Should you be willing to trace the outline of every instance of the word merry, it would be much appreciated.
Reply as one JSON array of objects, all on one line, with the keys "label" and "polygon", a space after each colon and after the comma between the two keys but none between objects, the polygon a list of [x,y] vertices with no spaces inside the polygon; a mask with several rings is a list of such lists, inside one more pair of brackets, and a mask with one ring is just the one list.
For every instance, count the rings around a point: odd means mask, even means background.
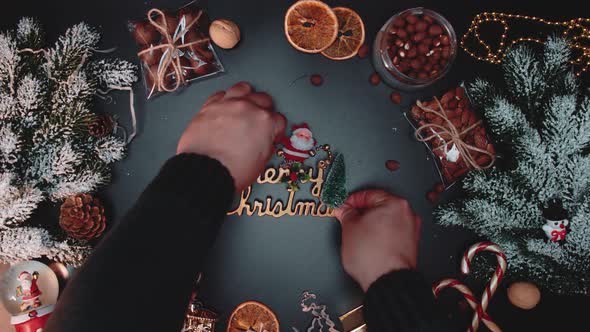
[{"label": "word merry", "polygon": [[[255,213],[259,216],[271,216],[277,218],[287,215],[291,216],[300,215],[309,215],[319,217],[330,217],[334,216],[333,209],[324,204],[319,200],[324,179],[324,168],[318,167],[316,175],[313,168],[308,169],[309,180],[304,180],[300,183],[305,183],[309,182],[313,183],[311,193],[317,200],[307,200],[295,201],[295,195],[296,191],[289,189],[289,196],[286,204],[279,200],[273,203],[273,197],[267,197],[264,202],[256,199],[251,204],[249,201],[252,190],[251,186],[248,187],[241,193],[240,202],[237,208],[226,215],[240,215],[245,214],[252,217]],[[289,176],[291,171],[283,168],[276,169],[271,167],[265,170],[257,179],[257,184],[277,184],[282,183],[282,179]]]}]

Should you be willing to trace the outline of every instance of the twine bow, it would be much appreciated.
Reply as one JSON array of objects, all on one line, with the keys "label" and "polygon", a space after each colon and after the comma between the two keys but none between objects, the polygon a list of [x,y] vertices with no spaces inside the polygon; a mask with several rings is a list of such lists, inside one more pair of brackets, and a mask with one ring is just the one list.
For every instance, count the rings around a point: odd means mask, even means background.
[{"label": "twine bow", "polygon": [[[480,170],[487,169],[493,166],[496,156],[488,151],[466,143],[462,138],[469,132],[478,126],[483,122],[480,120],[476,122],[459,132],[459,131],[448,117],[440,101],[435,97],[434,99],[439,107],[440,111],[424,106],[421,101],[417,101],[416,105],[425,112],[434,114],[447,123],[447,127],[434,123],[426,123],[415,130],[415,136],[418,141],[426,142],[438,137],[444,136],[448,136],[463,158],[468,166],[473,169]],[[490,157],[489,163],[483,166],[477,164],[477,163],[469,151],[475,151],[486,155]],[[443,148],[446,154],[448,151],[448,144],[451,142],[444,142],[446,143],[432,150],[435,151]],[[431,129],[432,134],[424,138],[421,133],[426,129]]]},{"label": "twine bow", "polygon": [[[184,41],[184,35],[201,17],[203,11],[200,10],[194,19],[187,24],[183,17],[181,21],[178,25],[173,36],[170,35],[168,28],[168,23],[163,12],[159,9],[153,8],[147,14],[148,21],[163,35],[164,42],[158,45],[152,46],[138,53],[139,56],[157,49],[165,49],[158,67],[153,88],[157,87],[159,91],[173,92],[177,90],[180,85],[185,83],[186,79],[182,73],[182,68],[179,55],[181,49],[197,44],[210,41],[206,38],[186,43]],[[168,70],[170,66],[176,77],[173,88],[167,87],[164,82],[165,75]],[[155,21],[154,16],[163,18],[161,20],[162,24]],[[177,45],[179,40],[182,40],[181,44]]]}]

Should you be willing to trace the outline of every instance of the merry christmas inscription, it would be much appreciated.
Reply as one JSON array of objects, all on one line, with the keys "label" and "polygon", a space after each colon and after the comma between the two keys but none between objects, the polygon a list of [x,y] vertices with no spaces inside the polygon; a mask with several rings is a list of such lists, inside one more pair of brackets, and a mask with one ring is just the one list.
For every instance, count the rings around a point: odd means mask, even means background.
[{"label": "merry christmas inscription", "polygon": [[[309,215],[319,217],[332,217],[334,210],[321,202],[319,199],[324,181],[324,168],[318,165],[316,174],[314,174],[314,167],[307,170],[309,176],[309,180],[302,180],[301,183],[312,182],[311,195],[318,200],[307,200],[295,201],[295,197],[296,190],[288,189],[289,194],[286,205],[280,200],[273,202],[272,196],[267,197],[265,201],[255,200],[251,203],[249,201],[253,187],[250,186],[241,193],[240,202],[236,209],[228,213],[228,215],[243,215],[244,213],[249,216],[256,214],[259,216],[271,216],[276,218],[284,216]],[[257,184],[280,184],[285,176],[290,176],[291,169],[269,167],[257,179]]]}]

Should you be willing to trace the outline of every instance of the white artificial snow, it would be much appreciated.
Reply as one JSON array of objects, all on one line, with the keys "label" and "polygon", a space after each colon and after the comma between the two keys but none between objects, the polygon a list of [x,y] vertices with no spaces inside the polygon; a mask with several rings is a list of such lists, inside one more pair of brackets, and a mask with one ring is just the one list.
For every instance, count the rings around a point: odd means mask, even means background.
[{"label": "white artificial snow", "polygon": [[19,105],[22,110],[22,115],[26,115],[28,111],[34,110],[41,106],[42,100],[41,91],[42,93],[42,88],[41,84],[38,79],[34,78],[32,74],[28,74],[23,77],[17,90],[17,101]]},{"label": "white artificial snow", "polygon": [[9,164],[13,164],[19,160],[17,154],[20,150],[21,144],[19,136],[12,130],[11,126],[7,125],[1,126],[0,124],[0,161]]},{"label": "white artificial snow", "polygon": [[0,174],[0,234],[2,228],[9,224],[20,223],[30,216],[36,207],[38,203],[44,199],[43,195],[39,189],[29,185],[22,185],[16,186],[12,183],[16,178],[15,174],[6,172]]},{"label": "white artificial snow", "polygon": [[40,32],[40,26],[38,22],[34,19],[29,17],[22,17],[18,23],[16,31],[16,35],[17,39],[21,42],[25,42],[29,36],[38,36]]},{"label": "white artificial snow", "polygon": [[108,164],[121,160],[124,156],[126,143],[123,140],[113,136],[103,138],[97,141],[95,151],[99,158],[103,161]]},{"label": "white artificial snow", "polygon": [[135,65],[129,62],[119,59],[105,59],[95,62],[92,71],[93,75],[97,76],[101,85],[105,89],[109,89],[115,87],[128,87],[138,80],[137,69]]},{"label": "white artificial snow", "polygon": [[48,231],[44,229],[35,227],[23,226],[24,227],[14,228],[0,232],[0,260],[10,264],[15,263],[35,257],[47,256],[48,258],[57,260],[67,264],[80,265],[91,249],[86,245],[76,244],[60,241],[55,241]]}]

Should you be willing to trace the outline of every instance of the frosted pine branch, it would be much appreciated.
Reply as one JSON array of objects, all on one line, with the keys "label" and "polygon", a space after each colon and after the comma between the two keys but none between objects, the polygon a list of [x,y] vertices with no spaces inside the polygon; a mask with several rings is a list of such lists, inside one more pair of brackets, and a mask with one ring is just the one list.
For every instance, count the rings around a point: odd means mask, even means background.
[{"label": "frosted pine branch", "polygon": [[65,241],[57,241],[51,236],[47,230],[40,228],[24,226],[23,227],[10,229],[0,232],[0,260],[4,263],[11,264],[44,256],[70,265],[79,266],[90,252],[90,247],[86,245],[76,244],[71,244]]},{"label": "frosted pine branch", "polygon": [[99,187],[109,182],[111,177],[107,174],[89,170],[80,173],[72,174],[66,177],[59,178],[59,181],[54,183],[52,188],[49,191],[49,196],[51,200],[56,201],[62,200],[69,196],[75,195],[81,193],[86,193],[95,191]]},{"label": "frosted pine branch", "polygon": [[64,35],[60,37],[54,48],[48,50],[47,55],[47,61],[45,67],[48,73],[58,80],[62,81],[67,79],[75,71],[88,60],[87,57],[91,55],[92,51],[96,46],[100,39],[100,35],[85,23],[80,23],[68,29]]},{"label": "frosted pine branch", "polygon": [[568,69],[568,62],[571,56],[571,52],[567,40],[556,36],[549,36],[544,44],[543,67],[544,75],[550,77],[556,77],[561,74],[562,76]]},{"label": "frosted pine branch", "polygon": [[32,18],[28,17],[22,17],[17,26],[16,33],[16,37],[19,47],[26,48],[30,48],[35,50],[43,46],[43,35],[41,27],[38,21]]},{"label": "frosted pine branch", "polygon": [[69,84],[61,84],[56,90],[53,96],[53,104],[54,110],[58,112],[69,109],[81,101],[86,101],[96,93],[96,88],[94,84],[87,79],[86,73],[82,72],[75,72],[69,78]]},{"label": "frosted pine branch", "polygon": [[559,95],[550,98],[546,110],[543,133],[543,140],[547,147],[547,153],[553,154],[557,159],[568,156],[581,150],[586,144],[585,140],[580,141],[578,126],[576,119],[577,104],[575,95]]},{"label": "frosted pine branch", "polygon": [[43,111],[40,110],[44,101],[42,94],[44,87],[41,82],[30,74],[26,74],[20,82],[17,91],[16,101],[18,102],[19,110],[19,117],[25,127],[32,127],[39,122],[39,114],[35,114]]},{"label": "frosted pine branch", "polygon": [[0,233],[2,233],[2,229],[8,225],[18,223],[27,219],[36,208],[38,203],[42,201],[44,197],[41,191],[33,186],[28,184],[16,186],[12,183],[18,178],[12,173],[0,173]]},{"label": "frosted pine branch", "polygon": [[541,66],[532,50],[524,45],[519,45],[510,50],[502,65],[505,81],[510,95],[517,100],[522,101],[522,105],[527,105],[526,109],[531,113],[526,115],[534,115],[540,102],[539,98],[547,86],[546,82],[542,79]]},{"label": "frosted pine branch", "polygon": [[102,161],[108,164],[121,160],[125,154],[125,148],[126,144],[123,140],[116,137],[105,137],[107,138],[102,138],[96,142],[94,151]]},{"label": "frosted pine branch", "polygon": [[8,165],[12,165],[18,161],[18,154],[22,146],[22,142],[20,141],[20,137],[13,131],[10,125],[0,125],[0,162],[4,163]]},{"label": "frosted pine branch", "polygon": [[69,264],[79,264],[89,252],[90,247],[66,240],[56,225],[47,225],[47,229],[30,227],[26,224],[41,202],[51,200],[57,202],[71,195],[96,191],[110,180],[109,164],[122,159],[125,145],[120,139],[109,135],[99,140],[89,134],[88,125],[97,115],[91,108],[98,87],[102,84],[120,84],[129,87],[137,78],[134,65],[122,60],[95,60],[94,53],[100,37],[97,32],[84,23],[72,27],[49,49],[35,53],[45,44],[41,27],[38,22],[30,18],[22,18],[15,31],[0,34],[0,261],[13,262],[44,256]]},{"label": "frosted pine branch", "polygon": [[[502,67],[506,90],[481,79],[466,85],[468,95],[482,111],[488,132],[501,143],[503,160],[495,168],[484,173],[472,173],[463,180],[466,199],[437,208],[435,216],[439,223],[446,226],[463,226],[500,245],[507,255],[509,264],[508,278],[529,280],[552,292],[570,294],[590,291],[590,160],[587,151],[590,140],[590,98],[587,90],[582,89],[569,64],[569,51],[567,41],[552,36],[546,44],[542,55],[535,54],[531,48],[520,46],[509,51]],[[569,220],[565,241],[553,242],[542,227],[552,220]],[[484,268],[479,275],[487,280],[489,271]]]},{"label": "frosted pine branch", "polygon": [[104,59],[93,63],[93,64],[90,68],[91,73],[98,78],[100,86],[104,89],[109,89],[115,87],[129,87],[137,81],[137,66],[127,61],[119,59]]},{"label": "frosted pine branch", "polygon": [[0,32],[0,84],[5,86],[8,94],[13,95],[15,90],[16,77],[18,73],[18,65],[21,57],[19,56],[16,45],[16,42],[12,36],[6,33]]}]

